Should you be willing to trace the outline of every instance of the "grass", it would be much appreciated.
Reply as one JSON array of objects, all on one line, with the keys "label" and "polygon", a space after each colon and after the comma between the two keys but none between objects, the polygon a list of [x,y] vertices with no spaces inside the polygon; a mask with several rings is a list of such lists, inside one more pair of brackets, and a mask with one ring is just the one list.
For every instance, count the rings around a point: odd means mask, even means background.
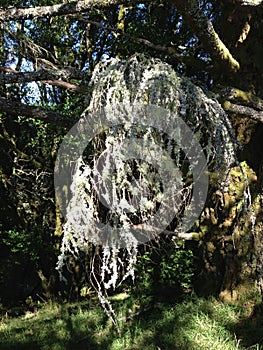
[{"label": "grass", "polygon": [[[174,304],[148,300],[148,307],[144,307],[147,303],[130,298],[123,301],[113,301],[120,327],[119,335],[103,312],[97,301],[93,299],[86,302],[60,305],[51,303],[33,312],[28,311],[18,317],[2,316],[0,323],[0,350],[8,350],[22,349],[33,350],[94,350],[180,350],[202,350],[206,349],[215,350],[253,349],[263,350],[263,317],[260,313],[252,315],[253,306],[243,305],[225,304],[215,299],[192,298],[179,304]],[[137,316],[136,311],[141,311]]]}]

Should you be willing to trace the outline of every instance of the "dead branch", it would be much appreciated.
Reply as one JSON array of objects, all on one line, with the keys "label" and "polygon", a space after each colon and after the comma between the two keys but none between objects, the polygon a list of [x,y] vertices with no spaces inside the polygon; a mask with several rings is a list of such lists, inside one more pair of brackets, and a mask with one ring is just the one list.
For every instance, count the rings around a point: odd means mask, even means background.
[{"label": "dead branch", "polygon": [[55,69],[40,69],[36,71],[30,72],[19,72],[10,68],[0,67],[0,72],[7,73],[9,74],[0,74],[0,84],[24,83],[29,82],[35,81],[54,80],[61,80],[68,81],[71,79],[81,80],[85,80],[89,79],[91,75],[88,73],[75,68],[69,67],[53,70]]}]

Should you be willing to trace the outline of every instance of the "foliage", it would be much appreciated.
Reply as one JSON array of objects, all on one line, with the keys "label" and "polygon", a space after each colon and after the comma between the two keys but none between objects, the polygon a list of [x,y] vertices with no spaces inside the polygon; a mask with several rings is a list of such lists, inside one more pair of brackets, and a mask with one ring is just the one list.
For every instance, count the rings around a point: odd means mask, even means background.
[{"label": "foliage", "polygon": [[185,242],[176,241],[176,247],[171,249],[169,253],[165,254],[161,257],[160,268],[160,282],[164,287],[168,286],[176,286],[179,284],[181,288],[186,290],[192,287],[192,280],[195,270],[194,265],[193,252],[185,247]]},{"label": "foliage", "polygon": [[163,295],[168,296],[173,295],[173,298],[180,297],[183,291],[188,293],[192,287],[192,281],[195,271],[193,252],[187,248],[184,241],[176,240],[176,243],[172,241],[165,242],[165,240],[161,240],[161,246],[159,249],[155,247],[148,248],[146,251],[138,255],[138,261],[135,267],[136,281],[133,287],[133,291],[142,297],[143,296],[155,295],[159,297]]},{"label": "foliage", "polygon": [[31,294],[34,289],[39,283],[36,275],[34,271],[38,270],[41,251],[43,248],[43,244],[39,235],[35,233],[24,231],[9,230],[1,233],[0,242],[1,252],[2,252],[0,261],[2,267],[0,273],[0,302],[5,305],[9,305],[15,303],[19,300],[25,300],[27,296]]},{"label": "foliage", "polygon": [[0,245],[7,247],[10,251],[11,254],[16,254],[28,257],[30,261],[34,261],[38,259],[38,249],[39,251],[41,244],[41,240],[40,242],[39,237],[32,235],[32,231],[31,233],[25,231],[21,231],[19,232],[12,230],[8,230],[10,231],[2,232],[0,239]]},{"label": "foliage", "polygon": [[0,279],[1,291],[0,300],[4,304],[22,303],[30,294],[35,298],[37,293],[43,293],[44,284],[39,277],[40,270],[48,282],[50,278],[51,266],[54,270],[54,263],[56,247],[56,241],[53,235],[55,227],[54,212],[54,203],[52,197],[53,189],[52,176],[53,158],[60,136],[56,137],[57,133],[56,128],[35,120],[27,120],[21,117],[14,121],[7,117],[1,117],[0,134],[5,137],[0,139],[1,146],[5,155],[0,166],[2,178],[0,183],[1,189],[0,212],[1,230],[0,240],[1,252],[0,260],[1,264]]}]

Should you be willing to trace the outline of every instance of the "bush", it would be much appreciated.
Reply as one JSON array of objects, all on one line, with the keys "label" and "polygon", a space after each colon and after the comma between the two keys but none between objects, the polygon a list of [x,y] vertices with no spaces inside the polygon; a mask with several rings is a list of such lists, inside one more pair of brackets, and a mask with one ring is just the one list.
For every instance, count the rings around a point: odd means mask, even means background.
[{"label": "bush", "polygon": [[37,273],[39,257],[39,252],[42,247],[40,236],[33,232],[10,230],[2,233],[0,240],[1,253],[0,263],[2,267],[0,273],[0,303],[11,305],[24,301],[34,290],[40,283]]},{"label": "bush", "polygon": [[189,249],[186,248],[184,241],[176,241],[176,245],[172,239],[167,242],[162,242],[162,245],[157,248],[152,247],[138,256],[138,262],[136,266],[136,277],[134,289],[135,293],[169,296],[174,297],[175,295],[179,296],[184,292],[189,290],[192,285],[192,279],[195,273],[193,252]]}]

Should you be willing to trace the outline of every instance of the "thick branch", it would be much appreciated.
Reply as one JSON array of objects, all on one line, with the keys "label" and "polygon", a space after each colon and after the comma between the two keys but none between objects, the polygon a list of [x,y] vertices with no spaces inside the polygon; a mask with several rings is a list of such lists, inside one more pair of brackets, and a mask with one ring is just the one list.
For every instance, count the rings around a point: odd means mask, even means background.
[{"label": "thick branch", "polygon": [[[65,15],[83,12],[86,12],[94,8],[103,8],[114,5],[119,5],[120,2],[125,5],[131,5],[142,2],[138,0],[85,0],[83,1],[77,1],[62,3],[50,6],[43,6],[24,8],[17,8],[13,7],[6,10],[0,11],[0,22],[5,22],[13,20],[23,20],[27,19],[48,17]],[[142,3],[148,3],[151,1],[147,0]]]},{"label": "thick branch", "polygon": [[239,104],[246,106],[251,107],[260,111],[263,111],[263,100],[256,96],[250,92],[245,91],[238,89],[234,87],[227,87],[219,85],[217,85],[214,91],[218,94],[219,94],[221,100],[226,100]]},{"label": "thick branch", "polygon": [[215,88],[216,94],[222,105],[225,111],[235,114],[240,117],[249,117],[249,118],[263,123],[263,100],[249,92],[244,91],[233,87],[227,87],[219,85]]},{"label": "thick branch", "polygon": [[225,101],[222,105],[223,105],[224,110],[235,114],[241,117],[249,117],[249,118],[260,122],[263,123],[263,113],[262,111],[258,111],[252,108],[245,106],[241,105],[233,104],[229,101]]},{"label": "thick branch", "polygon": [[87,73],[74,68],[67,68],[51,70],[52,69],[42,69],[32,72],[20,72],[13,70],[9,68],[0,67],[0,71],[8,74],[0,74],[0,85],[6,84],[19,83],[23,83],[35,81],[52,80],[63,80],[68,81],[72,79],[82,80],[90,78],[90,74]]},{"label": "thick branch", "polygon": [[78,93],[83,94],[87,93],[88,90],[79,86],[75,84],[73,84],[60,80],[42,80],[43,83],[46,84],[52,85],[58,87],[69,90],[74,93]]},{"label": "thick branch", "polygon": [[6,113],[12,116],[23,116],[32,118],[43,121],[47,123],[51,123],[64,126],[71,125],[70,117],[66,117],[54,111],[38,107],[26,105],[3,97],[0,97],[0,113]]},{"label": "thick branch", "polygon": [[32,72],[19,72],[10,68],[0,67],[0,72],[5,73],[0,75],[0,85],[16,83],[20,83],[21,84],[34,81],[40,81],[44,83],[67,89],[73,92],[83,94],[87,93],[87,89],[71,83],[67,80],[73,79],[84,80],[90,78],[90,74],[71,67],[66,68],[62,69],[42,69]]},{"label": "thick branch", "polygon": [[221,40],[215,30],[212,23],[203,12],[199,7],[199,2],[196,0],[174,0],[176,6],[188,24],[189,24],[193,31],[198,37],[202,43],[204,48],[210,53],[215,60],[222,63],[226,65],[230,71],[235,72],[239,70],[240,66],[236,59],[232,56],[229,50]]}]

